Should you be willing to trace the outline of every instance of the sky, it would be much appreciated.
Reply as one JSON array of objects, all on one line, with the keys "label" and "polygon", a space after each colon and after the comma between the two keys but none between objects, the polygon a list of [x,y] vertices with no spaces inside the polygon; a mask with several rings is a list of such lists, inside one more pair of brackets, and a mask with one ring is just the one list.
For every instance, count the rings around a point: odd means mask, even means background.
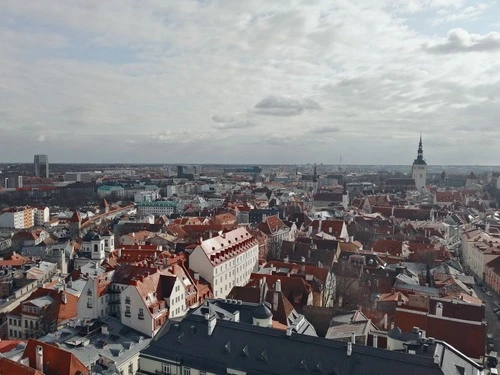
[{"label": "sky", "polygon": [[500,97],[500,0],[491,0],[157,0],[0,0],[0,162],[31,162],[34,154],[48,154],[50,162],[87,162],[301,164],[305,163],[346,164],[411,164],[417,153],[418,139],[422,132],[425,158],[430,165],[451,164],[500,165]]}]

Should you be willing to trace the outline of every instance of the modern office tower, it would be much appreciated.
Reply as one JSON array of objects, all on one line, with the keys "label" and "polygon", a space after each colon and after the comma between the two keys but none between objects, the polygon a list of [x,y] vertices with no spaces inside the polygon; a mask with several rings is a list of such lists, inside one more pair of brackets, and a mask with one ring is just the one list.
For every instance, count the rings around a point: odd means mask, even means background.
[{"label": "modern office tower", "polygon": [[49,167],[48,156],[46,155],[35,155],[34,158],[34,172],[36,177],[50,178],[49,177]]}]

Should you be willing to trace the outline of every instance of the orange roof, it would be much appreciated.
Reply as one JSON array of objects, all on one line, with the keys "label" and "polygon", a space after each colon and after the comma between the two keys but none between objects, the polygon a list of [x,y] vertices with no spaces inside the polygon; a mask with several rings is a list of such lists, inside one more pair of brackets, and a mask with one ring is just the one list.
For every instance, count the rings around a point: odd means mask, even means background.
[{"label": "orange roof", "polygon": [[277,232],[282,228],[287,226],[280,220],[278,216],[274,215],[272,216],[267,217],[265,221],[258,224],[257,228],[266,234],[272,234]]},{"label": "orange roof", "polygon": [[28,259],[14,252],[11,256],[6,259],[2,260],[0,260],[0,266],[21,266],[25,264],[28,260]]},{"label": "orange roof", "polygon": [[384,253],[388,253],[392,255],[402,256],[402,247],[403,243],[399,240],[382,239],[375,242],[374,242],[372,246],[372,250],[375,252]]},{"label": "orange roof", "polygon": [[315,219],[310,225],[316,231],[321,231],[325,233],[330,234],[336,237],[340,237],[341,235],[342,229],[343,229],[345,225],[344,221],[338,220],[319,220]]},{"label": "orange roof", "polygon": [[83,363],[73,354],[56,346],[47,343],[32,339],[31,338],[28,342],[23,354],[23,358],[28,358],[30,367],[36,368],[36,350],[37,346],[41,346],[43,349],[43,366],[46,374],[72,375],[83,374],[89,374],[89,371]]},{"label": "orange roof", "polygon": [[0,340],[0,353],[5,353],[10,351],[15,348],[21,343],[25,343],[27,341],[23,340]]},{"label": "orange roof", "polygon": [[[28,299],[11,311],[12,316],[21,314],[22,308],[22,304],[41,297],[49,296],[55,301],[47,307],[44,313],[44,318],[53,319],[59,324],[65,321],[75,318],[77,315],[77,307],[78,297],[64,291],[58,291],[53,289],[39,288],[32,293]],[[63,294],[66,295],[66,303],[63,303]]]},{"label": "orange roof", "polygon": [[14,375],[43,375],[43,373],[33,368],[23,365],[12,360],[7,358],[0,358],[0,373],[7,375],[11,374]]}]

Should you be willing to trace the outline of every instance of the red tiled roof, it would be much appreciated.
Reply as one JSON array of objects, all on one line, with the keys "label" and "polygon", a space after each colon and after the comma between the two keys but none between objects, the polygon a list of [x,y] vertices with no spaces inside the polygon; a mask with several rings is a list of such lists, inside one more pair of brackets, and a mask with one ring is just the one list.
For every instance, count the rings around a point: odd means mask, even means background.
[{"label": "red tiled roof", "polygon": [[0,353],[5,353],[10,351],[15,348],[21,343],[25,343],[27,341],[23,340],[2,340],[4,339],[0,340]]},{"label": "red tiled roof", "polygon": [[373,243],[372,248],[374,252],[384,253],[388,253],[392,255],[402,256],[402,250],[403,242],[398,240],[381,239]]},{"label": "red tiled roof", "polygon": [[274,216],[271,216],[267,217],[265,221],[258,224],[257,228],[266,234],[273,234],[277,232],[284,227],[286,227],[286,225],[280,220],[278,216],[272,215]]},{"label": "red tiled roof", "polygon": [[6,259],[2,260],[0,260],[0,266],[8,266],[19,267],[25,264],[28,260],[28,258],[26,258],[14,252],[11,256]]},{"label": "red tiled roof", "polygon": [[43,373],[33,368],[23,365],[12,360],[7,358],[0,358],[0,374],[11,375],[43,375]]},{"label": "red tiled roof", "polygon": [[462,195],[460,192],[456,191],[448,191],[442,192],[436,191],[438,192],[435,192],[436,201],[439,202],[462,202]]},{"label": "red tiled roof", "polygon": [[315,219],[310,225],[316,231],[321,231],[325,233],[330,234],[336,237],[340,237],[343,229],[345,225],[344,221],[338,220],[319,220]]},{"label": "red tiled roof", "polygon": [[37,346],[41,346],[43,349],[43,361],[44,373],[49,374],[70,375],[89,374],[89,371],[83,363],[73,354],[56,346],[47,343],[32,339],[31,338],[28,342],[23,354],[23,358],[28,358],[30,367],[36,368],[36,356]]},{"label": "red tiled roof", "polygon": [[[58,324],[76,317],[77,315],[77,307],[78,297],[64,291],[60,291],[46,288],[38,288],[31,294],[29,298],[10,312],[13,315],[20,315],[22,310],[22,304],[27,303],[32,300],[46,296],[50,297],[55,301],[47,307],[44,313],[44,319],[55,321]],[[63,294],[66,294],[66,303],[63,303]]]}]

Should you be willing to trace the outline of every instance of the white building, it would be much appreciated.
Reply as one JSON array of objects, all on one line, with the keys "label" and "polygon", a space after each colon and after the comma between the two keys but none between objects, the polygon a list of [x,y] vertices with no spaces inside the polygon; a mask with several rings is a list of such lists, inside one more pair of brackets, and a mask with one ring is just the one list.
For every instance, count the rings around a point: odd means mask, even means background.
[{"label": "white building", "polygon": [[50,212],[49,208],[45,206],[46,207],[35,207],[34,210],[34,225],[38,226],[42,226],[50,220]]},{"label": "white building", "polygon": [[35,225],[34,216],[34,209],[30,207],[23,207],[17,208],[16,207],[4,209],[0,214],[0,227],[6,228],[23,229],[31,228]]},{"label": "white building", "polygon": [[120,319],[121,323],[151,337],[156,334],[169,317],[177,317],[185,315],[187,310],[186,303],[186,294],[185,287],[181,279],[167,270],[158,270],[153,268],[146,271],[144,267],[132,266],[121,266],[117,270],[96,275],[90,276],[78,302],[78,319],[90,319],[104,317],[110,315],[115,316]]},{"label": "white building", "polygon": [[134,202],[138,203],[139,202],[152,202],[157,200],[161,198],[160,197],[159,191],[155,190],[143,190],[145,191],[140,191],[135,193],[134,196]]},{"label": "white building", "polygon": [[211,284],[215,298],[225,298],[233,287],[246,285],[250,278],[251,273],[257,270],[258,265],[259,247],[258,241],[243,228],[239,228],[219,236],[203,241],[194,249],[189,258],[190,268],[197,273]]},{"label": "white building", "polygon": [[412,176],[415,182],[416,189],[421,192],[424,192],[426,189],[426,180],[427,164],[423,158],[422,139],[420,136],[420,141],[419,143],[417,159],[414,160],[412,167]]},{"label": "white building", "polygon": [[99,198],[105,198],[105,197],[113,194],[117,196],[118,197],[124,197],[125,195],[125,189],[121,186],[114,186],[104,185],[97,188],[97,194]]},{"label": "white building", "polygon": [[477,277],[484,279],[485,265],[500,255],[500,239],[492,236],[490,234],[478,229],[472,229],[461,234],[461,241],[462,257],[465,264]]},{"label": "white building", "polygon": [[159,216],[165,215],[168,216],[172,214],[177,212],[178,203],[171,201],[156,201],[154,202],[141,202],[137,204],[137,214],[140,216],[150,215]]}]

